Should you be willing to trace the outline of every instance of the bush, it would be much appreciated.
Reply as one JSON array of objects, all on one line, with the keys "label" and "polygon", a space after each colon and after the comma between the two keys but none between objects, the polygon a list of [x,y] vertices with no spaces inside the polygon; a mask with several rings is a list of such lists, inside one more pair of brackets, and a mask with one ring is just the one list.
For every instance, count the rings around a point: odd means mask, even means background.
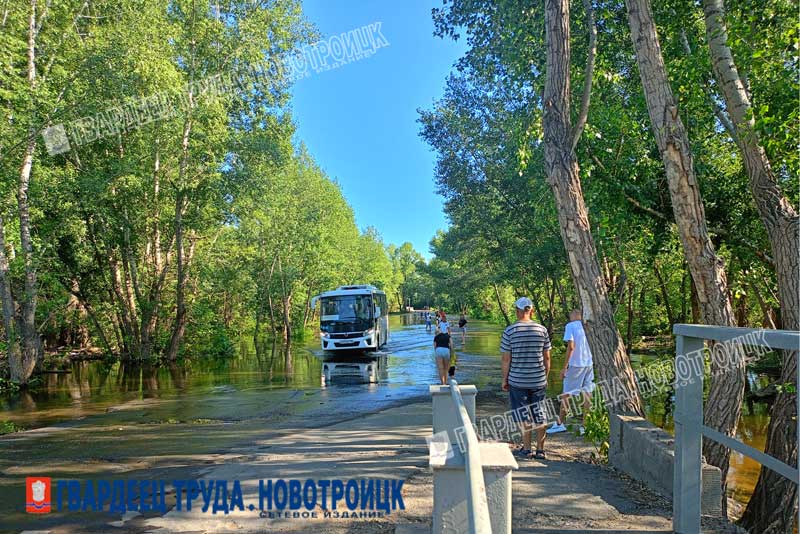
[{"label": "bush", "polygon": [[610,435],[610,426],[608,412],[604,406],[597,406],[593,404],[592,410],[586,414],[584,439],[588,442],[593,444],[598,452],[598,457],[601,461],[606,462],[608,458],[609,443]]},{"label": "bush", "polygon": [[14,423],[10,421],[0,421],[0,435],[8,434],[21,431],[24,429]]}]

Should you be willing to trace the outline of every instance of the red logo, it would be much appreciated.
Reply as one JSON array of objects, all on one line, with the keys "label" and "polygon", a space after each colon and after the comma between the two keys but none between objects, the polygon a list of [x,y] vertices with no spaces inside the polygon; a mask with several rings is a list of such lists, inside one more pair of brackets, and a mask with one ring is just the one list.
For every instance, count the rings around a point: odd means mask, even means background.
[{"label": "red logo", "polygon": [[48,477],[26,477],[26,512],[31,513],[49,513],[51,510],[51,479]]}]

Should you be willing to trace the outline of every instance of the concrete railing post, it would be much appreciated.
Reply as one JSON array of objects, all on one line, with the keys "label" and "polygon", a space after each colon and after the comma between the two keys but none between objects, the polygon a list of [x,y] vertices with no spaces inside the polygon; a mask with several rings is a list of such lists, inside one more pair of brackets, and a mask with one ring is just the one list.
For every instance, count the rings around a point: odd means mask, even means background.
[{"label": "concrete railing post", "polygon": [[676,339],[675,382],[676,403],[675,410],[675,458],[673,492],[673,530],[679,534],[698,534],[700,530],[702,439],[704,350],[704,340],[680,335]]},{"label": "concrete railing post", "polygon": [[511,471],[518,467],[506,443],[479,443],[472,427],[475,421],[475,396],[478,390],[473,386],[456,386],[459,390],[453,391],[450,386],[431,386],[433,409],[433,437],[431,441],[430,463],[434,473],[434,492],[433,533],[461,534],[467,532],[475,534],[511,534]]}]

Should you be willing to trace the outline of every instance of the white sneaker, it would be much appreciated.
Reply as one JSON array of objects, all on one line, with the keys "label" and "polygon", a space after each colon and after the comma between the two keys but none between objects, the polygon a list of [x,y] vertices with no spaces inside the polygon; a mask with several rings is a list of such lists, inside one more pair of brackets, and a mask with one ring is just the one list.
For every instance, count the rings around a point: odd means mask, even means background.
[{"label": "white sneaker", "polygon": [[579,428],[579,432],[580,436],[583,436],[585,433],[585,427],[581,426]]},{"label": "white sneaker", "polygon": [[548,429],[546,431],[547,434],[552,434],[556,433],[565,432],[567,431],[567,429],[563,423],[562,424],[558,424],[556,423]]}]

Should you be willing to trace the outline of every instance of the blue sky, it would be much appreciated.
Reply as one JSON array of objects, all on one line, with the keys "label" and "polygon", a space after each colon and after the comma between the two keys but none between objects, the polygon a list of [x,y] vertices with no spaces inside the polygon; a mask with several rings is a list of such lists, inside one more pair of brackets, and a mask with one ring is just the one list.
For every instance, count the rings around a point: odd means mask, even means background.
[{"label": "blue sky", "polygon": [[441,0],[304,0],[304,12],[326,37],[381,21],[381,32],[389,42],[388,47],[378,49],[373,56],[298,80],[293,89],[293,113],[297,126],[296,141],[304,143],[317,162],[331,177],[339,182],[348,201],[354,209],[359,227],[375,226],[388,244],[410,241],[418,251],[429,257],[428,242],[437,230],[448,225],[442,210],[442,198],[434,193],[433,174],[436,156],[418,135],[417,108],[429,108],[442,95],[446,77],[454,63],[465,51],[463,40],[456,42],[434,37],[431,8],[441,6]]}]

